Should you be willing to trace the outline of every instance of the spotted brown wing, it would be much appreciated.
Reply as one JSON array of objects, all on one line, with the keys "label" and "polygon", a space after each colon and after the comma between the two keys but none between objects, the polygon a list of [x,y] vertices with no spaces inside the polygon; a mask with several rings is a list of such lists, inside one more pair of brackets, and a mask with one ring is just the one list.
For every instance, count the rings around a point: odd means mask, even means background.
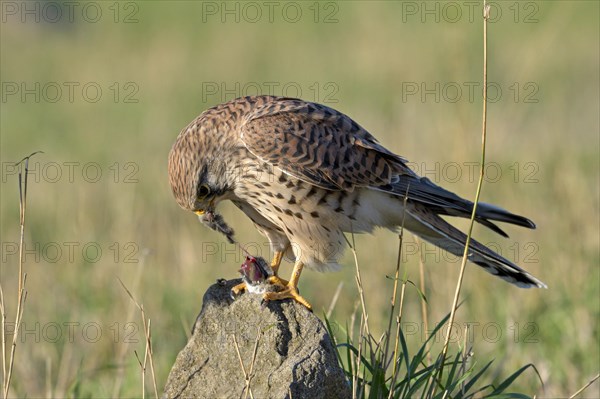
[{"label": "spotted brown wing", "polygon": [[249,113],[241,127],[241,139],[250,152],[262,160],[267,162],[300,179],[325,189],[336,190],[351,190],[356,186],[381,186],[391,183],[398,174],[412,174],[401,157],[392,153],[378,143],[376,139],[346,115],[325,106],[294,99],[279,99],[261,106]]}]

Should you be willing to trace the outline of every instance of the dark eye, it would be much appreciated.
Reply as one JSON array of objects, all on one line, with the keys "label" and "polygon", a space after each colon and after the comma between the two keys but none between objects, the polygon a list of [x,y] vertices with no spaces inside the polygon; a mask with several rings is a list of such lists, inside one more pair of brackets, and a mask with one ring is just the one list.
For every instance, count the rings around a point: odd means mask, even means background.
[{"label": "dark eye", "polygon": [[210,194],[211,191],[208,185],[204,184],[203,184],[199,187],[198,192],[198,198],[201,199],[205,198],[206,197]]}]

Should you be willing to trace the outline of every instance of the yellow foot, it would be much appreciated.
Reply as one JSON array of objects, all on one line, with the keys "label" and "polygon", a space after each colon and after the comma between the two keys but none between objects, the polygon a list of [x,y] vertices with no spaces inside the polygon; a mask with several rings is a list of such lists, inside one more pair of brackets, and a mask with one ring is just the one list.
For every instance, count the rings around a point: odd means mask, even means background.
[{"label": "yellow foot", "polygon": [[238,296],[245,291],[246,291],[246,283],[244,282],[241,283],[236,285],[231,289],[231,296],[234,298]]},{"label": "yellow foot", "polygon": [[312,307],[303,297],[298,294],[297,288],[292,285],[287,284],[282,291],[274,292],[268,292],[263,295],[263,299],[266,301],[270,301],[288,299],[292,299],[301,304],[305,306],[308,310],[312,311]]},{"label": "yellow foot", "polygon": [[267,282],[272,285],[277,285],[283,287],[281,288],[285,288],[289,283],[288,281],[283,279],[278,276],[275,275],[267,278]]},{"label": "yellow foot", "polygon": [[[272,276],[267,279],[267,283],[271,285],[278,286],[279,289],[282,290],[289,284],[289,282],[277,276]],[[244,282],[234,286],[231,290],[232,296],[237,297],[243,293],[243,292],[248,291],[247,284]]]}]

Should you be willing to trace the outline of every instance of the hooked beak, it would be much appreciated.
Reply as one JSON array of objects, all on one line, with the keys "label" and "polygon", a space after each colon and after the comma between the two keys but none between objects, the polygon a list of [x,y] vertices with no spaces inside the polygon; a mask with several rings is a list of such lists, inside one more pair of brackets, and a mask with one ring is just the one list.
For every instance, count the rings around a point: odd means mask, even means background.
[{"label": "hooked beak", "polygon": [[214,200],[215,199],[211,200],[207,208],[193,211],[194,213],[200,217],[202,217],[207,213],[213,212],[214,210]]}]

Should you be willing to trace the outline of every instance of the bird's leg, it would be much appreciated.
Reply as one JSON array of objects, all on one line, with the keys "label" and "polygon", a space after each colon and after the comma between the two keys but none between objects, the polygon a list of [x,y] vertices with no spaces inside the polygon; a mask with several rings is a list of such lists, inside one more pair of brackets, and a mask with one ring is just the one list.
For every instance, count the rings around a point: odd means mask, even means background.
[{"label": "bird's leg", "polygon": [[266,301],[281,300],[290,298],[303,305],[307,308],[312,311],[312,307],[303,297],[299,295],[297,288],[298,283],[302,270],[304,266],[301,261],[297,261],[294,266],[291,278],[282,291],[274,292],[268,292],[264,294],[263,299]]},{"label": "bird's leg", "polygon": [[[282,287],[286,287],[289,281],[279,278],[277,273],[285,252],[285,251],[276,251],[270,265],[273,270],[273,276],[268,277],[267,280],[270,284],[274,285],[278,285]],[[246,283],[242,282],[231,289],[233,295],[238,296],[246,290]]]},{"label": "bird's leg", "polygon": [[284,287],[289,283],[288,281],[283,279],[278,276],[278,271],[285,252],[285,251],[276,251],[270,265],[273,271],[273,276],[269,277],[267,280],[270,284],[277,285]]}]

